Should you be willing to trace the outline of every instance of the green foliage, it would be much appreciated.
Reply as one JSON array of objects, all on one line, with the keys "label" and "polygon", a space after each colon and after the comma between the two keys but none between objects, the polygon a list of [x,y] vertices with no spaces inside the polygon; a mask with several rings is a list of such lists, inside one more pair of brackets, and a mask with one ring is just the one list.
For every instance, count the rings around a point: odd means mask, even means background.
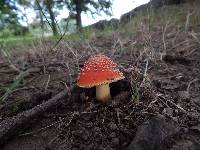
[{"label": "green foliage", "polygon": [[200,9],[199,8],[195,8],[193,15],[191,15],[190,19],[190,23],[195,26],[199,26],[200,24]]},{"label": "green foliage", "polygon": [[23,19],[23,17],[18,18],[20,17],[19,16],[23,14],[17,6],[17,1],[13,0],[0,0],[0,31],[6,28],[10,25],[15,25],[19,24],[19,19]]},{"label": "green foliage", "polygon": [[80,33],[72,33],[68,35],[67,34],[64,38],[64,40],[68,40],[75,41],[84,42],[91,39],[93,36],[94,38],[94,33],[95,33],[93,29],[88,28],[86,29],[82,29],[84,30]]},{"label": "green foliage", "polygon": [[1,31],[0,34],[0,38],[3,38],[1,39],[6,38],[13,36],[13,34],[9,29],[5,29]]},{"label": "green foliage", "polygon": [[0,48],[8,49],[8,50],[13,48],[17,46],[17,45],[32,46],[33,43],[35,43],[41,39],[35,36],[17,36],[19,37],[14,36],[10,36],[7,38],[3,38],[1,39],[0,37]]},{"label": "green foliage", "polygon": [[90,12],[92,16],[93,15],[96,14],[100,15],[101,10],[102,11],[109,15],[111,15],[111,9],[112,1],[110,0],[103,0],[99,1],[93,0],[80,0],[82,1],[76,0],[65,0],[62,2],[64,3],[59,5],[62,6],[63,4],[66,5],[72,16],[76,14],[77,13],[77,9],[79,9],[79,11],[84,12]]},{"label": "green foliage", "polygon": [[75,20],[68,18],[64,18],[58,23],[60,27],[62,33],[65,33],[67,30],[67,33],[74,33],[76,30],[76,24]]},{"label": "green foliage", "polygon": [[[25,27],[22,27],[19,23],[19,21],[23,18],[24,18],[28,19],[19,6],[19,5],[26,9],[29,8],[33,8],[37,16],[38,23],[37,28],[40,27],[41,29],[39,30],[35,28],[31,25],[31,29],[35,34],[34,30],[35,31],[39,33],[44,33],[46,29],[50,29],[48,27],[44,27],[48,24],[51,29],[52,29],[53,33],[53,35],[58,35],[65,32],[67,29],[69,34],[70,33],[75,31],[74,25],[75,26],[79,27],[76,29],[82,29],[81,13],[86,12],[84,13],[89,12],[92,16],[96,14],[100,15],[100,12],[103,12],[108,15],[111,15],[111,10],[112,0],[103,0],[99,1],[93,0],[58,0],[60,1],[52,0],[35,0],[31,1],[27,0],[0,0],[0,19],[1,17],[0,26],[0,31],[5,29],[12,30],[9,32],[15,35],[25,35],[23,31],[24,31]],[[57,22],[55,17],[59,14],[59,10],[63,8],[67,8],[70,12],[70,17],[66,18],[61,21],[61,28]],[[6,30],[1,33],[1,37],[8,37],[8,33],[10,33]]]},{"label": "green foliage", "polygon": [[55,4],[60,8],[68,7],[66,8],[70,11],[70,15],[69,18],[74,19],[76,20],[77,30],[80,31],[82,30],[82,24],[81,15],[83,12],[88,13],[88,12],[94,17],[95,14],[100,15],[100,12],[103,12],[108,15],[111,15],[111,9],[112,1],[110,0],[103,0],[99,1],[93,0],[61,0]]},{"label": "green foliage", "polygon": [[43,29],[44,19],[48,24],[52,30],[54,36],[56,36],[60,34],[60,29],[57,23],[56,19],[56,15],[57,15],[55,11],[56,7],[56,5],[55,0],[34,0],[34,7],[37,13],[38,18],[40,18],[40,21],[42,29]]}]

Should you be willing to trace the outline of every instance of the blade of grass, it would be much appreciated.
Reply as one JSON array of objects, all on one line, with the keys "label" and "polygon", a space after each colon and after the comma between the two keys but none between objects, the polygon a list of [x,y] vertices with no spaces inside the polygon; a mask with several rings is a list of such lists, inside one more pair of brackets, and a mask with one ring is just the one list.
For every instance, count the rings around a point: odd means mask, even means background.
[{"label": "blade of grass", "polygon": [[23,72],[19,74],[17,78],[6,90],[6,91],[4,95],[0,97],[0,104],[5,102],[5,101],[8,97],[20,84],[20,83],[24,78],[25,72]]}]

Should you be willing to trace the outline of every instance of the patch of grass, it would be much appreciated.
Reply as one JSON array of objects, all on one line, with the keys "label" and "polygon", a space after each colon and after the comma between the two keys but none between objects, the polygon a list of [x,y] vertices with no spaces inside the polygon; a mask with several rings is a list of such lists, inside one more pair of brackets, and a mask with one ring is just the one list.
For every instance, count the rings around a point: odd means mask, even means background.
[{"label": "patch of grass", "polygon": [[190,23],[195,26],[199,26],[200,24],[200,9],[196,10],[195,10],[193,15],[191,15],[190,19]]},{"label": "patch of grass", "polygon": [[73,33],[69,35],[64,36],[64,38],[62,39],[67,40],[76,41],[80,42],[84,42],[90,40],[95,37],[98,36],[107,36],[112,34],[115,30],[111,27],[107,27],[103,30],[102,31],[91,28],[85,28],[84,27],[83,32],[79,33]]},{"label": "patch of grass", "polygon": [[132,34],[142,28],[140,27],[147,26],[150,32],[152,30],[156,27],[162,27],[166,25],[168,23],[173,26],[180,27],[184,27],[187,20],[187,15],[192,12],[193,12],[189,19],[189,24],[193,26],[195,26],[200,25],[200,5],[188,4],[184,4],[180,5],[176,5],[164,6],[162,8],[158,8],[154,9],[155,8],[149,8],[145,10],[139,11],[130,19],[129,23],[128,23],[121,27],[120,31]]},{"label": "patch of grass", "polygon": [[[50,41],[54,44],[55,42],[55,45],[62,35],[60,35],[56,37],[52,36],[45,37],[29,36],[23,36],[19,37],[9,36],[5,38],[0,38],[0,47],[6,49],[11,49],[18,45],[29,46],[37,45],[37,41],[38,42],[42,40],[43,41]],[[92,29],[86,29],[81,33],[73,33],[69,35],[65,35],[62,37],[62,41],[63,40],[79,41],[83,42],[92,38],[96,32]]]},{"label": "patch of grass", "polygon": [[95,34],[94,30],[90,28],[86,28],[85,30],[84,28],[82,32],[74,33],[72,33],[68,35],[64,36],[64,38],[62,39],[67,40],[76,41],[83,42],[90,39],[94,36],[96,36],[93,34]]},{"label": "patch of grass", "polygon": [[14,48],[16,45],[22,45],[20,44],[27,45],[31,45],[33,43],[38,41],[39,39],[38,37],[32,36],[26,36],[22,37],[15,37],[1,38],[0,41],[0,47],[2,47],[8,49]]}]

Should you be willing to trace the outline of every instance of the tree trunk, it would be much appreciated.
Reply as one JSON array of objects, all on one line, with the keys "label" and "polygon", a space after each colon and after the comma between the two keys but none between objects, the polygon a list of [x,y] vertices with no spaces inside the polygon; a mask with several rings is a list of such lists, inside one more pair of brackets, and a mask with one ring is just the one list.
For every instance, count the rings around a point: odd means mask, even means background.
[{"label": "tree trunk", "polygon": [[54,14],[52,10],[53,1],[51,0],[47,0],[47,4],[46,2],[47,6],[47,8],[49,13],[51,22],[51,26],[53,33],[54,36],[57,36],[58,34],[57,28],[55,20],[55,18]]},{"label": "tree trunk", "polygon": [[81,15],[82,14],[78,13],[76,15],[76,21],[77,25],[76,23],[77,27],[77,31],[80,31],[81,33],[82,29],[82,24]]},{"label": "tree trunk", "polygon": [[76,16],[75,20],[76,18],[77,31],[81,32],[82,30],[82,25],[81,14],[82,8],[81,10],[81,5],[82,5],[80,1],[76,0],[78,1],[75,1],[76,9],[76,14],[75,18]]},{"label": "tree trunk", "polygon": [[43,37],[44,35],[45,30],[44,27],[44,23],[42,13],[43,12],[39,11],[40,22],[42,34]]}]

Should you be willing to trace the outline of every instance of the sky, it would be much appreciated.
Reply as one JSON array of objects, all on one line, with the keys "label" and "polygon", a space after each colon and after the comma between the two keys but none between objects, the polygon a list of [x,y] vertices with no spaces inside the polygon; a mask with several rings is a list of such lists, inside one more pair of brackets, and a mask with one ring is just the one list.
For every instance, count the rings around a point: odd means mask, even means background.
[{"label": "sky", "polygon": [[[107,19],[108,20],[112,18],[117,18],[119,19],[121,15],[128,12],[136,7],[149,2],[149,0],[113,0],[112,11],[113,11],[113,15],[111,16],[106,16],[103,12],[101,16],[97,16],[96,14],[95,18],[92,18],[92,16],[88,14],[83,13],[81,17],[82,17],[82,22],[83,26],[86,26],[92,24],[101,20]],[[67,18],[69,14],[68,10],[65,9],[65,10],[60,11],[60,15],[58,15],[56,19],[59,21],[60,20],[63,18]],[[25,11],[28,17],[28,22],[31,23],[35,17],[35,15],[33,11],[28,9]],[[23,24],[25,25],[24,22]]]},{"label": "sky", "polygon": [[138,6],[140,6],[141,5],[149,2],[149,0],[114,0],[113,3],[112,9],[113,13],[113,16],[110,16],[110,17],[103,14],[101,15],[103,16],[96,16],[94,20],[91,16],[90,16],[86,14],[82,14],[83,25],[87,25],[100,21],[98,20],[102,20],[107,19],[108,20],[112,18],[117,18],[119,19],[121,15],[130,11]]}]

